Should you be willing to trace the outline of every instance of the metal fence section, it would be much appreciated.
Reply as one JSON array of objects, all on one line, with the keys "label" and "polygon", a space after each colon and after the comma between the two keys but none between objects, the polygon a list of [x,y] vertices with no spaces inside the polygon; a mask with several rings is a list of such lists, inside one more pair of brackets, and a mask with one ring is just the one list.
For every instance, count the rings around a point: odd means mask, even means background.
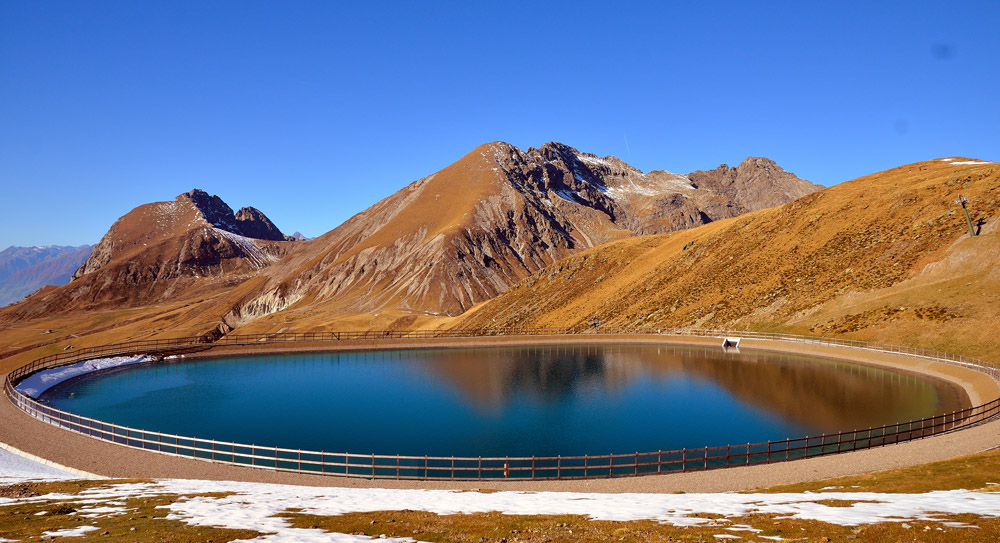
[{"label": "metal fence section", "polygon": [[[17,407],[40,420],[94,438],[144,450],[227,464],[281,471],[367,478],[433,480],[530,480],[606,478],[693,471],[778,462],[889,445],[955,430],[988,420],[1000,414],[1000,398],[978,406],[923,419],[859,430],[759,443],[624,454],[541,457],[444,457],[389,455],[315,451],[253,445],[176,435],[121,426],[56,409],[15,390],[17,382],[35,372],[100,357],[142,353],[171,354],[223,345],[256,345],[286,342],[336,342],[340,341],[509,336],[574,335],[584,338],[595,330],[538,329],[514,330],[374,331],[295,333],[228,336],[209,344],[203,337],[128,342],[84,349],[41,358],[11,372],[4,381],[4,393]],[[769,333],[687,329],[665,329],[639,332],[602,328],[600,334],[651,334],[669,336],[734,337],[838,346],[924,358],[978,370],[1000,381],[1000,369],[981,360],[929,350],[867,342]]]}]

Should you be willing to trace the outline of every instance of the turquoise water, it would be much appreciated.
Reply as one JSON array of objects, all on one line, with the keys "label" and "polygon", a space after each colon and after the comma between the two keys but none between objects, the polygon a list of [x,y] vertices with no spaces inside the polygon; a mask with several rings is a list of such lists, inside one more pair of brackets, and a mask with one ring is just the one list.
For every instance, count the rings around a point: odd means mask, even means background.
[{"label": "turquoise water", "polygon": [[136,428],[250,444],[342,452],[415,455],[502,456],[603,454],[748,443],[860,428],[920,418],[965,407],[967,401],[955,386],[913,375],[845,363],[765,353],[726,354],[719,349],[637,346],[579,346],[416,350],[251,356],[137,365],[79,377],[46,391],[41,399],[61,409]]}]

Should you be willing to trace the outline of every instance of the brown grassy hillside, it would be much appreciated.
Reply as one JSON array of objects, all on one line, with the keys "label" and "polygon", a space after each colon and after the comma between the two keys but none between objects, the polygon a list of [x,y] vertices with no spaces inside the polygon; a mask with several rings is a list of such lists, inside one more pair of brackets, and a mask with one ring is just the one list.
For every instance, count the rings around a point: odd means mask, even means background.
[{"label": "brown grassy hillside", "polygon": [[[788,330],[796,332],[878,339],[931,346],[987,356],[1000,354],[990,338],[996,330],[998,235],[995,223],[1000,205],[1000,165],[990,163],[962,164],[933,160],[899,167],[847,182],[778,207],[680,232],[618,241],[567,258],[533,275],[490,302],[476,308],[455,323],[456,327],[565,326],[582,327],[593,317],[610,324],[649,328],[682,326]],[[960,193],[969,198],[973,219],[986,221],[981,236],[969,239],[961,208],[953,202]]]},{"label": "brown grassy hillside", "polygon": [[[724,165],[715,170],[684,175],[656,171],[646,174],[614,157],[597,157],[554,142],[524,151],[502,141],[481,145],[453,164],[411,184],[311,242],[264,273],[269,279],[264,291],[252,293],[222,319],[221,333],[239,329],[266,330],[323,326],[356,315],[378,315],[384,326],[408,326],[440,316],[455,316],[499,294],[518,281],[560,259],[605,242],[644,233],[672,231],[782,203],[819,189],[765,158],[749,158],[734,169]],[[375,318],[361,319],[362,323],[374,326]]]}]

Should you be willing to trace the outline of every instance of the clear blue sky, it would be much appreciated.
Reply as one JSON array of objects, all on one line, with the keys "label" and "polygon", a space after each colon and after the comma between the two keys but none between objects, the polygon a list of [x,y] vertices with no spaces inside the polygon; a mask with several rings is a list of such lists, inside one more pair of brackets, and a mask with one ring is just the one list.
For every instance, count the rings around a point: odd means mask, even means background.
[{"label": "clear blue sky", "polygon": [[799,176],[827,185],[914,161],[953,155],[1000,160],[1000,2],[753,2],[721,3],[457,2],[73,2],[7,0],[0,5],[0,246],[96,243],[115,219],[142,203],[169,199],[196,187],[218,195],[235,208],[253,204],[285,231],[317,236],[413,180],[445,167],[481,143],[501,139],[525,149],[554,139],[591,153],[619,156],[642,170],[663,169],[682,173],[740,162],[745,156],[768,156]]}]

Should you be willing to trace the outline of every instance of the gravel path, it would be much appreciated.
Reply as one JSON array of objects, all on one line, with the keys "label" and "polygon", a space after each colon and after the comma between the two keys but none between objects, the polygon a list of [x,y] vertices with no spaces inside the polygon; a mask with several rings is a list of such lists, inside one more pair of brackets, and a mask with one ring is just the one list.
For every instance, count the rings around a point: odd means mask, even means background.
[{"label": "gravel path", "polygon": [[[748,490],[776,485],[854,475],[925,463],[983,451],[1000,446],[1000,419],[964,430],[875,449],[775,464],[700,472],[602,480],[517,482],[492,481],[472,482],[404,482],[279,473],[260,469],[230,466],[132,449],[69,432],[34,419],[3,398],[0,402],[0,442],[69,467],[112,478],[174,478],[265,482],[324,486],[403,488],[474,489],[603,492],[708,492]],[[949,379],[963,386],[975,406],[1000,395],[1000,385],[982,373],[933,362],[843,348],[804,345],[747,339],[740,347],[850,359],[870,364],[898,367]],[[622,337],[601,338],[607,342],[664,343],[668,338]],[[399,348],[440,346],[440,341],[390,341],[388,345]],[[527,338],[521,343],[579,343],[579,338]],[[702,338],[669,338],[671,344],[716,344],[718,340]],[[485,341],[449,341],[444,343],[470,345],[514,343],[495,338]],[[358,343],[343,348],[372,348],[376,345]]]}]

